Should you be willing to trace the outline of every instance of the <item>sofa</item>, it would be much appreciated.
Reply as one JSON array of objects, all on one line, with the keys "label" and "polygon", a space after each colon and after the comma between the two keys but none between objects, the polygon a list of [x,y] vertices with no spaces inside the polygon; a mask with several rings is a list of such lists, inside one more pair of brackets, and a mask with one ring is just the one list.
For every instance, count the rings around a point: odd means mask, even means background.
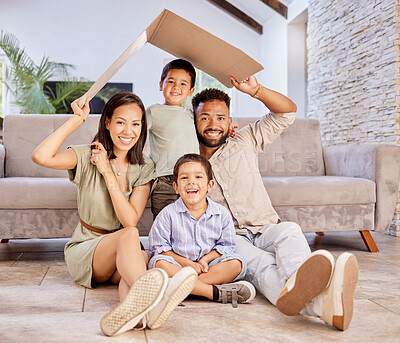
[{"label": "sofa", "polygon": [[[386,231],[392,220],[398,196],[400,168],[400,147],[393,145],[347,145],[326,147],[322,146],[319,122],[313,119],[296,119],[294,123],[259,155],[259,167],[262,178],[273,205],[283,221],[293,221],[299,224],[304,232],[359,231],[369,251],[378,251],[369,231]],[[75,185],[68,180],[66,171],[52,170],[38,166],[31,161],[31,154],[40,143],[67,120],[70,115],[26,115],[18,114],[5,116],[3,126],[3,143],[0,147],[0,237],[4,243],[13,238],[53,238],[70,237],[79,220],[77,211],[76,190]],[[99,115],[90,115],[86,122],[67,139],[61,149],[73,144],[86,144],[91,141],[97,130]],[[141,236],[146,236],[151,226],[152,218],[149,200],[142,218],[138,226]],[[234,118],[234,124],[242,127],[258,118]]]}]

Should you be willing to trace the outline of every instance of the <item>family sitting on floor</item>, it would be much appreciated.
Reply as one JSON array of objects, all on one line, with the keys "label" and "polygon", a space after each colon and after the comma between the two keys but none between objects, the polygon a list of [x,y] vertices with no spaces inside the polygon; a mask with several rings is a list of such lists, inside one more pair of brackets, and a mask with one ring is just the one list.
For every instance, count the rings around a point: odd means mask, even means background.
[{"label": "family sitting on floor", "polygon": [[[86,287],[107,282],[119,284],[120,305],[102,317],[100,325],[104,334],[110,336],[135,328],[158,328],[165,322],[176,306],[190,294],[233,305],[250,302],[258,290],[284,314],[292,316],[300,313],[317,317],[340,330],[347,329],[352,318],[354,293],[358,279],[358,265],[355,256],[349,253],[342,253],[335,262],[333,256],[326,250],[311,251],[299,225],[292,222],[282,222],[272,205],[261,179],[257,163],[257,155],[295,120],[296,105],[285,96],[264,87],[252,76],[240,82],[232,78],[232,84],[238,90],[262,102],[270,112],[253,123],[237,131],[231,124],[229,95],[217,89],[206,89],[192,97],[193,111],[182,107],[183,101],[195,91],[195,68],[187,61],[177,58],[163,68],[159,86],[165,100],[164,105],[156,104],[146,110],[139,97],[129,92],[117,94],[106,103],[100,119],[98,131],[91,144],[70,147],[64,151],[58,151],[66,138],[84,123],[90,112],[88,99],[81,108],[77,100],[72,103],[73,116],[39,145],[32,155],[33,162],[48,168],[68,170],[69,179],[78,187],[78,208],[80,220],[71,239],[65,246],[65,257],[68,269],[75,282]],[[154,221],[149,234],[149,257],[140,241],[137,226],[150,195]],[[149,132],[151,159],[142,153]]]}]

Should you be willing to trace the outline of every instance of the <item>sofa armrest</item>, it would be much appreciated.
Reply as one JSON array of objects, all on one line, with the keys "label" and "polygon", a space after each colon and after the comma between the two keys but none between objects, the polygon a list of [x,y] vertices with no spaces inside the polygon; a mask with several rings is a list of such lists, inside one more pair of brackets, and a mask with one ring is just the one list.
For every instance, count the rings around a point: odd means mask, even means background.
[{"label": "sofa armrest", "polygon": [[395,210],[398,197],[400,173],[400,146],[392,145],[387,145],[359,144],[361,145],[332,146],[323,148],[324,160],[326,171],[326,175],[330,175],[354,177],[365,178],[374,181],[376,185],[375,228],[376,231],[386,231],[391,223]]},{"label": "sofa armrest", "polygon": [[5,149],[3,144],[0,144],[0,178],[4,178],[5,168]]}]

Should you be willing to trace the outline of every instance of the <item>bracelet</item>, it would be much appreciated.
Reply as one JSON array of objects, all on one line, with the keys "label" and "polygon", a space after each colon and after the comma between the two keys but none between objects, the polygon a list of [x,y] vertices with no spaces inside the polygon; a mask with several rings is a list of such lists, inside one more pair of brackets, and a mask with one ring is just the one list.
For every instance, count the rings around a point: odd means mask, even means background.
[{"label": "bracelet", "polygon": [[82,116],[77,114],[74,114],[74,116],[80,117],[83,122],[84,124],[86,120],[87,119],[82,118]]},{"label": "bracelet", "polygon": [[263,87],[260,83],[259,86],[256,91],[252,96],[254,98],[260,99],[259,98],[260,94],[261,94]]}]

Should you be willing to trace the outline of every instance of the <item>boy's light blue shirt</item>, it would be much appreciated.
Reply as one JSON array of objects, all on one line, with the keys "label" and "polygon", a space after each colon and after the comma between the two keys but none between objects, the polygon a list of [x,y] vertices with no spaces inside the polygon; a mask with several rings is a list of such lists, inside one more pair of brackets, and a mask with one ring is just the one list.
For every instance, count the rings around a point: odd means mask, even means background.
[{"label": "boy's light blue shirt", "polygon": [[157,177],[169,175],[173,175],[173,168],[178,158],[188,153],[199,153],[199,144],[197,138],[192,111],[183,107],[175,106],[171,106],[156,104],[148,108],[146,112],[150,146],[151,151],[150,156],[155,164]]},{"label": "boy's light blue shirt", "polygon": [[235,232],[232,217],[226,208],[218,204],[207,198],[208,206],[205,213],[197,221],[191,214],[180,197],[178,200],[164,208],[155,219],[149,234],[149,251],[152,256],[164,252],[171,250],[177,254],[193,261],[198,261],[201,257],[214,250],[222,255],[233,253],[236,247]]}]

